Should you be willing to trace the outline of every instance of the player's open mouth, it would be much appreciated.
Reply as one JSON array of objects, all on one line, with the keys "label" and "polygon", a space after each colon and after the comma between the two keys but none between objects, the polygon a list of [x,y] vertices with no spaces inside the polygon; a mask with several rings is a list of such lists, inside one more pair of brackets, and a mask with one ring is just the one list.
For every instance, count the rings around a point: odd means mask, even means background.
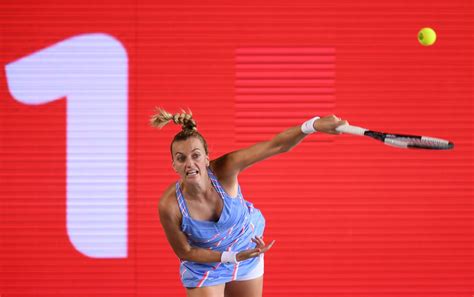
[{"label": "player's open mouth", "polygon": [[186,176],[196,176],[199,172],[196,170],[191,170],[186,172]]}]

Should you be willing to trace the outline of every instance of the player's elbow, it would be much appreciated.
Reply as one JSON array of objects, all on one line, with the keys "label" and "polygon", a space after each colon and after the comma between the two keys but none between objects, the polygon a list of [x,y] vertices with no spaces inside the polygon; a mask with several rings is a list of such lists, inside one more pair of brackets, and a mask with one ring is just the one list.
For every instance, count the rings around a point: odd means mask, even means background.
[{"label": "player's elbow", "polygon": [[192,248],[190,247],[185,247],[187,248],[182,248],[175,250],[175,254],[177,255],[180,260],[185,261],[191,261],[192,257]]}]

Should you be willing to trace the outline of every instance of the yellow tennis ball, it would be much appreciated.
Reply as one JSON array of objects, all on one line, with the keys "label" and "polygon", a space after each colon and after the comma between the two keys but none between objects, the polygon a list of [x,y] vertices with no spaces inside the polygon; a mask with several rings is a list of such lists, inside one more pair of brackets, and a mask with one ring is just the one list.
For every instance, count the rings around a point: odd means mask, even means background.
[{"label": "yellow tennis ball", "polygon": [[428,28],[423,28],[419,31],[418,35],[418,39],[421,45],[422,44],[424,46],[430,46],[434,44],[436,40],[436,32],[431,28],[430,28],[426,27]]}]

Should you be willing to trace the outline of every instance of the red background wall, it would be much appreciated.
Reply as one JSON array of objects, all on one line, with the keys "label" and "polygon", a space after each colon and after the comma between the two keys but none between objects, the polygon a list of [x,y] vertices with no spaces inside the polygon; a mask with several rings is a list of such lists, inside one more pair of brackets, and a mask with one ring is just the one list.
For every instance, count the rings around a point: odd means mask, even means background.
[{"label": "red background wall", "polygon": [[[160,132],[148,127],[148,119],[157,105],[173,111],[190,106],[210,146],[211,158],[267,138],[312,116],[334,113],[356,125],[386,131],[429,135],[452,140],[457,145],[453,151],[408,151],[387,147],[372,140],[346,136],[312,135],[289,154],[278,156],[248,169],[240,178],[244,196],[262,210],[267,220],[266,238],[278,241],[266,257],[264,296],[469,296],[473,295],[473,199],[472,118],[473,18],[472,1],[251,1],[236,3],[213,1],[187,1],[176,4],[170,1],[68,1],[1,1],[0,6],[0,193],[1,245],[0,296],[185,296],[178,277],[178,261],[164,237],[157,214],[157,203],[162,191],[177,178],[170,167],[169,142],[178,129],[171,126]],[[128,257],[124,259],[91,259],[76,252],[68,240],[65,228],[65,111],[67,99],[42,106],[27,106],[15,101],[9,93],[3,68],[6,64],[72,36],[98,32],[108,33],[122,42],[129,56]],[[429,26],[438,31],[436,45],[423,48],[416,39],[419,28]],[[329,49],[328,60],[316,62],[301,49]],[[256,56],[258,63],[249,68],[248,51],[263,49],[265,54]],[[289,50],[280,58],[275,50]]]}]

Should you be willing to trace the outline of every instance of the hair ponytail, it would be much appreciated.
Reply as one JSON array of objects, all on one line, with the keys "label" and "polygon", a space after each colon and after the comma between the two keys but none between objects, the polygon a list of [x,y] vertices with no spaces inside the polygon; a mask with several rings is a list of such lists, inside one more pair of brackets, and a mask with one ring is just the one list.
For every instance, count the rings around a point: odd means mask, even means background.
[{"label": "hair ponytail", "polygon": [[152,116],[150,120],[150,124],[154,127],[161,129],[171,121],[178,125],[181,125],[183,131],[189,130],[193,131],[197,130],[197,125],[192,117],[192,113],[189,109],[187,113],[182,108],[181,113],[172,114],[161,108],[157,108],[156,113]]},{"label": "hair ponytail", "polygon": [[186,140],[191,137],[195,137],[199,139],[202,143],[204,147],[206,155],[208,152],[208,148],[207,143],[204,138],[197,130],[197,125],[195,121],[192,117],[192,113],[188,108],[188,113],[182,109],[180,113],[172,114],[161,108],[157,108],[155,114],[151,117],[150,122],[151,126],[156,128],[161,129],[166,125],[172,121],[176,124],[182,126],[182,131],[176,134],[171,144],[170,151],[172,150],[172,146],[174,142],[178,141],[182,141]]}]

